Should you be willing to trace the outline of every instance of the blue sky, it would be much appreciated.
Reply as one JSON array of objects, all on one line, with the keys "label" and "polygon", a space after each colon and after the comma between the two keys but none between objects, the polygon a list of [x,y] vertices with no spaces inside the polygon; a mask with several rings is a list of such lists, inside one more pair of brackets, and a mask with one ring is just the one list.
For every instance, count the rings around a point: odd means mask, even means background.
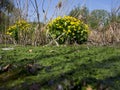
[{"label": "blue sky", "polygon": [[[54,18],[58,16],[61,16],[66,15],[73,9],[78,6],[81,6],[86,5],[88,7],[89,11],[91,11],[95,9],[102,9],[106,10],[110,12],[112,7],[119,6],[120,4],[120,0],[41,0],[37,0],[38,6],[39,7],[40,19],[42,22],[44,19],[44,13],[42,11],[42,2],[44,1],[43,8],[47,13],[47,19],[49,19],[53,17]],[[36,19],[36,14],[33,6],[30,2],[29,3],[29,12],[28,10],[29,18],[28,16],[29,20],[35,21]],[[61,1],[62,3],[62,7],[60,9],[56,8],[56,5]],[[35,4],[34,1],[35,0],[30,0],[33,2],[33,4]],[[25,2],[25,0],[20,0],[23,2],[21,3]],[[23,8],[25,11],[25,7],[23,4]],[[29,0],[27,1],[31,1]]]},{"label": "blue sky", "polygon": [[112,2],[112,0],[87,0],[87,4],[86,7],[87,5],[90,10],[99,9],[104,9],[110,11]]}]

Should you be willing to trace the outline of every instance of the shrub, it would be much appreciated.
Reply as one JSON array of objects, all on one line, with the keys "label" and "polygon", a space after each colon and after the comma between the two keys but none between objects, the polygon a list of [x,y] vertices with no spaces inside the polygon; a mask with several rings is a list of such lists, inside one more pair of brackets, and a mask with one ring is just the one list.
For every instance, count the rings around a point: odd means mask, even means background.
[{"label": "shrub", "polygon": [[26,20],[20,20],[18,21],[13,25],[9,27],[7,31],[7,35],[9,35],[15,39],[17,42],[19,38],[23,37],[24,38],[27,33],[28,33],[30,28],[30,24],[25,21]]},{"label": "shrub", "polygon": [[89,29],[88,30],[88,25],[85,24],[81,21],[73,17],[67,16],[63,16],[65,17],[58,17],[50,22],[48,23],[47,28],[51,37],[55,39],[59,39],[57,40],[59,44],[65,44],[63,43],[68,42],[69,44],[73,44],[75,42],[79,44],[83,43],[83,42],[87,41]]}]

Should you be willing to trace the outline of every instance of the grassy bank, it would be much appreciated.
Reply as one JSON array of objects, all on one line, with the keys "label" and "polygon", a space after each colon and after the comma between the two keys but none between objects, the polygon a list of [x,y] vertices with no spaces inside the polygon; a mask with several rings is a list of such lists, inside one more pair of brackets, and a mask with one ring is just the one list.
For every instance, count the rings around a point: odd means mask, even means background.
[{"label": "grassy bank", "polygon": [[14,50],[2,50],[2,46],[0,46],[0,89],[5,89],[3,90],[11,89],[24,90],[28,90],[32,88],[36,90],[54,90],[59,89],[57,90],[62,90],[62,88],[65,90],[84,90],[87,88],[91,88],[95,90],[99,88],[105,88],[111,90],[119,90],[120,88],[120,48],[114,47],[105,47],[107,46],[101,47],[90,46],[88,50],[87,46],[83,45],[81,46],[66,46],[54,47],[56,46],[48,47],[33,47],[29,46],[25,47],[18,46],[14,47]]}]

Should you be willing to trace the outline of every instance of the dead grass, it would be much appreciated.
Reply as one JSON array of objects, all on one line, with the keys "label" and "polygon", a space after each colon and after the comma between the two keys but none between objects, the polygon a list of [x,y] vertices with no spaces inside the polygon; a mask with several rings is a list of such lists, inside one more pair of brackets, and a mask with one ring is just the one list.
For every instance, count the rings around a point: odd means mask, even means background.
[{"label": "dead grass", "polygon": [[120,42],[120,24],[118,23],[113,23],[108,26],[108,27],[101,30],[92,30],[89,36],[89,39],[88,39],[90,43],[90,44],[97,45],[104,45],[119,44]]}]

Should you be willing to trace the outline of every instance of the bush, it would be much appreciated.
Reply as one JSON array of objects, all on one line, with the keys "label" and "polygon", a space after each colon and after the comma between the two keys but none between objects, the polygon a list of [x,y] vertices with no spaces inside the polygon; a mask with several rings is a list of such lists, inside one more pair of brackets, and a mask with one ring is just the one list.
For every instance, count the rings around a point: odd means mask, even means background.
[{"label": "bush", "polygon": [[63,16],[65,17],[58,17],[50,22],[48,23],[47,28],[51,37],[55,39],[57,39],[58,43],[61,44],[65,44],[63,43],[68,42],[69,44],[73,44],[75,42],[79,44],[83,43],[83,42],[87,41],[89,29],[88,30],[88,25],[85,24],[81,21],[73,17],[67,16]]},{"label": "bush", "polygon": [[27,33],[28,33],[30,28],[30,24],[28,23],[24,20],[20,20],[18,21],[13,25],[9,27],[7,31],[7,35],[9,35],[17,41],[18,41],[19,38],[23,38],[26,37]]}]

